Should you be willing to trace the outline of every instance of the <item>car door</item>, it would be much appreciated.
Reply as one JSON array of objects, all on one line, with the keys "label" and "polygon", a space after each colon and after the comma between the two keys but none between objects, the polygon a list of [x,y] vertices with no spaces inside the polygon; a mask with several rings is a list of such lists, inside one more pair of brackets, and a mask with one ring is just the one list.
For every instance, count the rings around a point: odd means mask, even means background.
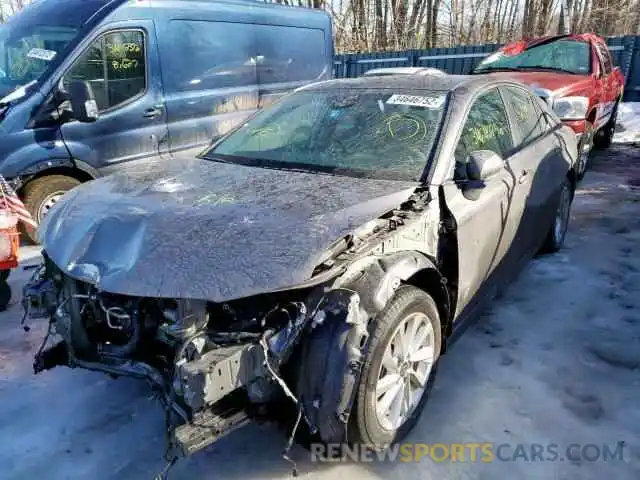
[{"label": "car door", "polygon": [[136,19],[135,23],[127,22],[112,24],[95,35],[88,46],[67,71],[62,80],[62,85],[66,88],[71,80],[83,80],[90,83],[101,114],[94,123],[68,122],[61,127],[64,140],[72,156],[106,173],[122,162],[145,159],[167,150],[167,136],[166,117],[159,78],[159,66],[153,22]]},{"label": "car door", "polygon": [[598,128],[605,124],[609,119],[617,99],[617,93],[620,86],[616,77],[613,73],[613,62],[608,49],[604,43],[598,41],[594,43],[601,69],[602,96],[600,105],[598,107],[598,121],[595,123]]},{"label": "car door", "polygon": [[514,217],[509,226],[515,230],[504,237],[504,241],[510,240],[514,245],[512,250],[513,256],[509,261],[509,267],[517,267],[522,259],[526,258],[532,251],[538,247],[550,228],[551,216],[555,208],[555,197],[559,192],[558,188],[567,170],[559,168],[564,162],[559,142],[555,136],[546,129],[546,119],[537,105],[537,101],[530,92],[523,88],[515,85],[501,87],[501,91],[511,123],[514,143],[514,149],[506,161],[507,167],[513,174],[515,179],[514,198],[516,204],[523,206],[519,219]]},{"label": "car door", "polygon": [[458,245],[458,297],[456,311],[461,312],[471,306],[495,285],[496,271],[501,265],[511,246],[513,227],[509,224],[521,214],[522,206],[515,203],[515,181],[513,173],[506,167],[479,185],[474,184],[465,176],[469,153],[478,150],[490,150],[505,158],[513,150],[513,139],[505,105],[496,87],[477,97],[471,106],[462,128],[454,154],[456,164],[452,181],[443,184],[446,205],[455,219]]}]

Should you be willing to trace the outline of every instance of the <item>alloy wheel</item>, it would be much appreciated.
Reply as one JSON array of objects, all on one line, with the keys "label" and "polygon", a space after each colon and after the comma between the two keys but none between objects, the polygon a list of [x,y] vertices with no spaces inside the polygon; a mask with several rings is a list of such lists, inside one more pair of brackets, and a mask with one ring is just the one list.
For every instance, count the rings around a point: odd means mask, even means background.
[{"label": "alloy wheel", "polygon": [[376,384],[376,415],[381,426],[385,429],[391,431],[396,430],[404,424],[416,409],[425,390],[434,362],[436,354],[435,347],[435,336],[432,324],[425,313],[417,312],[409,315],[402,320],[391,336],[388,344],[386,345]]}]

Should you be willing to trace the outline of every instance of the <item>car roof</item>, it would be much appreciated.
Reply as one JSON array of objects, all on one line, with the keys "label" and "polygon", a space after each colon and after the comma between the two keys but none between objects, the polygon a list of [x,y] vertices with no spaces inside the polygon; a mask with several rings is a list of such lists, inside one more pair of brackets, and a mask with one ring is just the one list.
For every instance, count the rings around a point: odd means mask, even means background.
[{"label": "car roof", "polygon": [[502,84],[506,82],[498,78],[482,75],[384,75],[380,76],[365,76],[353,78],[337,79],[314,83],[298,89],[298,91],[327,90],[347,88],[360,89],[386,89],[409,90],[427,90],[449,92],[465,89],[470,93],[476,90],[492,84]]}]

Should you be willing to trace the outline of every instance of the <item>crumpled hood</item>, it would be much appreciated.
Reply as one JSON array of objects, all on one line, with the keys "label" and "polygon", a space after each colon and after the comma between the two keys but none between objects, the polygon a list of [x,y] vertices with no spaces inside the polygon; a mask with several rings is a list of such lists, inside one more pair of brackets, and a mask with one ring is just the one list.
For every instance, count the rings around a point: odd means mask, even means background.
[{"label": "crumpled hood", "polygon": [[584,95],[588,94],[593,86],[593,80],[591,76],[585,75],[575,75],[566,73],[542,71],[535,72],[531,71],[521,72],[500,72],[490,73],[494,76],[511,79],[525,84],[534,89],[539,88],[548,90],[554,96],[561,97],[575,95]]},{"label": "crumpled hood", "polygon": [[42,246],[51,260],[70,276],[96,285],[105,291],[135,296],[203,299],[219,302],[293,286],[308,279],[323,253],[330,244],[364,223],[399,205],[409,197],[417,184],[410,182],[376,180],[248,167],[190,158],[177,157],[147,164],[142,167],[128,167],[115,174],[80,186],[65,195],[45,218],[38,232]]}]

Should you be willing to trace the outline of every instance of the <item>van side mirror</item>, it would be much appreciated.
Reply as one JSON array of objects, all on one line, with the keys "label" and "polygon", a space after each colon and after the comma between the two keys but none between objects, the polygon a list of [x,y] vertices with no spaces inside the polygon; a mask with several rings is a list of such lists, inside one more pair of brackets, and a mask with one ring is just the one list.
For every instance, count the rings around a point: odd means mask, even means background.
[{"label": "van side mirror", "polygon": [[469,153],[467,164],[467,174],[469,179],[475,181],[483,181],[498,173],[504,168],[505,164],[501,156],[492,151],[486,150],[480,150]]},{"label": "van side mirror", "polygon": [[87,81],[79,80],[72,80],[69,85],[69,95],[74,119],[84,123],[90,123],[96,121],[99,116],[99,110],[93,92],[91,85]]}]

